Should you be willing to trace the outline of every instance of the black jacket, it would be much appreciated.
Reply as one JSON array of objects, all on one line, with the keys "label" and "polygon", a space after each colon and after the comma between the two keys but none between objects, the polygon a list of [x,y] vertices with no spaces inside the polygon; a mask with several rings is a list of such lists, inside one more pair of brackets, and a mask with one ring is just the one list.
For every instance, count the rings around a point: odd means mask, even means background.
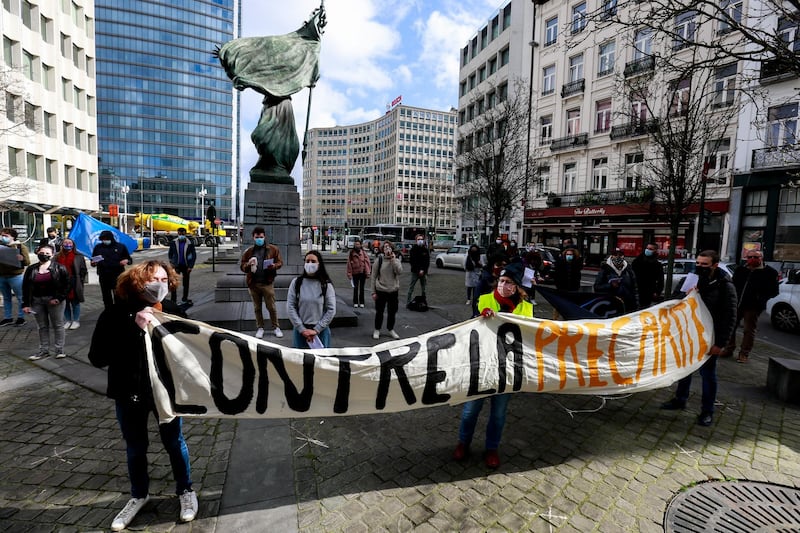
[{"label": "black jacket", "polygon": [[640,304],[644,307],[650,306],[653,300],[653,295],[661,296],[663,292],[665,275],[662,263],[655,257],[647,257],[643,253],[638,255],[631,264],[635,275],[639,293]]},{"label": "black jacket", "polygon": [[[52,259],[48,269],[51,275],[51,280],[46,288],[47,295],[60,302],[66,300],[69,290],[69,275],[65,267]],[[22,299],[23,307],[30,307],[33,296],[34,280],[39,267],[40,263],[36,263],[28,266],[24,273],[22,288]]]},{"label": "black jacket", "polygon": [[[108,367],[108,379],[107,396],[113,399],[133,402],[152,401],[152,392],[147,369],[145,345],[144,340],[145,332],[135,324],[136,313],[151,304],[141,300],[120,300],[113,307],[105,310],[100,314],[93,334],[88,356],[91,363],[98,368]],[[164,312],[181,316],[186,315],[178,306],[166,298],[162,303]]]},{"label": "black jacket", "polygon": [[561,257],[557,260],[553,269],[553,279],[557,289],[567,291],[579,291],[581,286],[581,280],[583,264],[583,257],[576,257],[571,261],[567,261],[562,253]]},{"label": "black jacket", "polygon": [[[614,295],[622,299],[625,305],[625,313],[629,313],[638,309],[637,279],[632,269],[628,263],[619,275],[615,270],[605,262],[601,264],[600,269],[595,279],[594,288],[595,292]],[[614,279],[619,279],[619,285],[615,288],[610,282]]]},{"label": "black jacket", "polygon": [[430,254],[427,247],[414,244],[411,248],[409,253],[410,263],[410,271],[415,274],[422,270],[427,274],[429,268],[430,258]]},{"label": "black jacket", "polygon": [[751,269],[746,266],[739,266],[734,272],[733,277],[733,281],[738,297],[738,305],[739,309],[753,310],[760,312],[765,311],[767,301],[771,298],[778,295],[779,289],[778,272],[773,268],[765,264],[763,268]]},{"label": "black jacket", "polygon": [[132,259],[125,245],[112,240],[111,244],[106,245],[101,242],[95,246],[92,252],[92,257],[102,256],[103,260],[96,263],[98,276],[117,276],[125,270],[125,266],[119,264],[121,260],[128,259],[128,265],[132,264]]},{"label": "black jacket", "polygon": [[737,315],[737,299],[736,290],[730,278],[720,268],[716,268],[709,278],[700,278],[697,285],[700,296],[708,308],[712,316],[714,331],[714,344],[719,347],[724,347],[734,332]]},{"label": "black jacket", "polygon": [[[187,238],[184,242],[184,252],[183,254],[185,265],[189,268],[193,269],[196,261],[196,250],[194,244]],[[169,246],[168,256],[170,264],[174,267],[179,266],[179,246],[181,241],[177,238],[170,241]]]}]

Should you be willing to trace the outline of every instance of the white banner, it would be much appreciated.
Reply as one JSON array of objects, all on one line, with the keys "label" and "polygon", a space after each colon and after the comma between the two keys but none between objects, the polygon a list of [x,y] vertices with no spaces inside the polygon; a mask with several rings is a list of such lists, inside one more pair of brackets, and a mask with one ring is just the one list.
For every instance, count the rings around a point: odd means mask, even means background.
[{"label": "white banner", "polygon": [[160,420],[167,421],[176,416],[266,418],[311,417],[395,412],[445,404],[456,404],[497,393],[538,392],[593,395],[627,393],[666,387],[699,368],[714,341],[711,314],[694,290],[690,296],[612,319],[572,321],[528,319],[505,313],[491,319],[477,318],[413,338],[387,342],[376,346],[307,350],[288,348],[243,334],[157,312],[146,336],[148,364]]}]

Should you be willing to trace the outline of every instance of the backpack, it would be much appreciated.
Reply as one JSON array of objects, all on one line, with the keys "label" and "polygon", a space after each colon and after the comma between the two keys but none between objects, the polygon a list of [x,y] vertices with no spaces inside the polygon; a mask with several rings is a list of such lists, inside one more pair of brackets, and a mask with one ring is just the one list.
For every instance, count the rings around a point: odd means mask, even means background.
[{"label": "backpack", "polygon": [[418,295],[413,298],[407,305],[407,309],[412,310],[410,311],[424,312],[428,311],[429,308],[427,304],[426,297],[422,295]]}]

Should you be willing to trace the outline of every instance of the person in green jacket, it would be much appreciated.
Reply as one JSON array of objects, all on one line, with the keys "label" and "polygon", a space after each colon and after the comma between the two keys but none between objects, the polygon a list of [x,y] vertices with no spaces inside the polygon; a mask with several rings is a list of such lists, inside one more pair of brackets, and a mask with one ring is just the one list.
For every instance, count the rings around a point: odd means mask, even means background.
[{"label": "person in green jacket", "polygon": [[[520,288],[524,270],[522,263],[512,263],[501,272],[495,289],[491,292],[480,296],[478,306],[483,318],[493,317],[499,311],[533,318],[533,304],[526,300]],[[510,394],[497,394],[490,397],[491,409],[486,431],[486,439],[484,460],[487,467],[495,470],[500,464],[498,448],[505,422],[508,403],[510,399]],[[469,454],[469,448],[474,432],[478,417],[484,402],[484,397],[465,403],[462,412],[458,443],[452,457],[458,461],[464,460]]]}]

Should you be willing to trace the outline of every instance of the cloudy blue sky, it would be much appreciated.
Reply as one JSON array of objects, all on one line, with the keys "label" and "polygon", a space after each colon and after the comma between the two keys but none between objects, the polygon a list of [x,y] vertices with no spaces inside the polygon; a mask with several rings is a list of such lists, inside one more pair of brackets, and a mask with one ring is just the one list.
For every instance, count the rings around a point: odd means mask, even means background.
[{"label": "cloudy blue sky", "polygon": [[[490,19],[505,0],[326,0],[327,24],[323,38],[320,66],[321,77],[313,93],[310,127],[328,127],[358,123],[378,118],[394,98],[401,95],[404,104],[441,110],[457,106],[459,51],[484,23]],[[297,30],[319,4],[319,0],[242,0],[242,36],[280,35]],[[242,99],[242,175],[246,176],[258,157],[249,137],[258,120],[262,100],[255,91],[245,90]],[[304,127],[308,94],[304,91],[292,96],[300,136]],[[298,163],[293,172],[296,184],[301,187],[302,173]]]}]

